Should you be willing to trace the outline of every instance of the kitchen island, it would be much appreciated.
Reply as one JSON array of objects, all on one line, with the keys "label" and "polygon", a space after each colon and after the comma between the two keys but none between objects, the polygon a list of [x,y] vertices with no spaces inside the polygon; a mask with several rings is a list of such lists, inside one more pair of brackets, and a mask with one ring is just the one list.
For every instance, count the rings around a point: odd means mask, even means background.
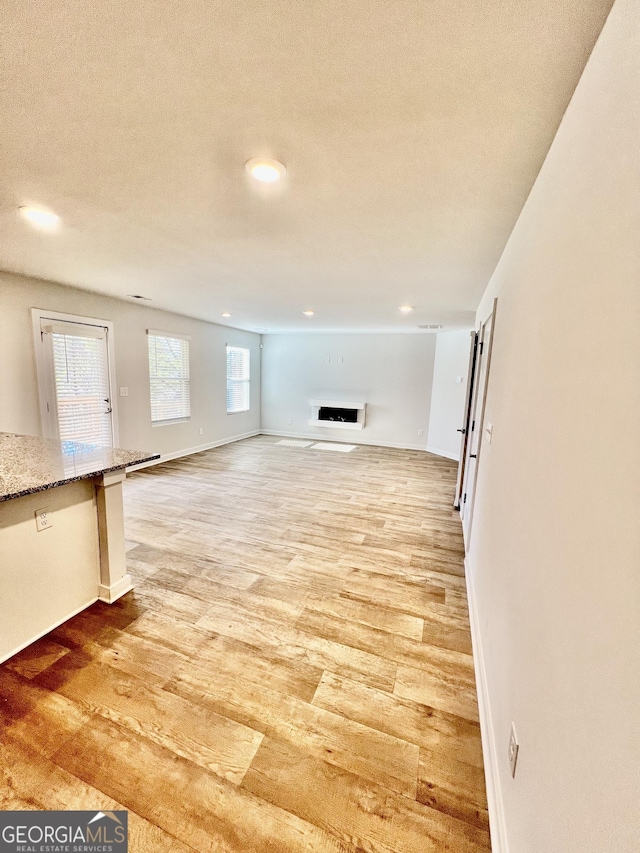
[{"label": "kitchen island", "polygon": [[102,447],[69,441],[62,442],[31,436],[0,433],[0,663],[97,600],[112,603],[133,588],[126,570],[122,486],[127,467],[159,458],[158,454]]}]

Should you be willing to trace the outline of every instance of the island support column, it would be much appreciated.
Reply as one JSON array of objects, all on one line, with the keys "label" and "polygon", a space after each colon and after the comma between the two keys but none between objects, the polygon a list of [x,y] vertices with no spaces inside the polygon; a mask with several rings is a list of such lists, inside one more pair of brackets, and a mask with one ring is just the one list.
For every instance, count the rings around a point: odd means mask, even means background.
[{"label": "island support column", "polygon": [[131,577],[127,573],[126,564],[122,483],[126,476],[124,469],[105,473],[95,479],[98,516],[100,571],[99,600],[111,604],[133,588]]}]

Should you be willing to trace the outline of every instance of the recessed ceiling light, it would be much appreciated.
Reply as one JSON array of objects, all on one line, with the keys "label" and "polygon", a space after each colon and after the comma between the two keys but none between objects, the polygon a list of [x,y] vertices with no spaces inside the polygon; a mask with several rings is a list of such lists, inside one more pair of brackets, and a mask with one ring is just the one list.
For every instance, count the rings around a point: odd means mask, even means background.
[{"label": "recessed ceiling light", "polygon": [[261,158],[252,158],[245,165],[247,172],[258,181],[268,183],[272,183],[281,179],[286,173],[286,169],[284,165],[277,160]]},{"label": "recessed ceiling light", "polygon": [[422,329],[435,330],[443,328],[442,324],[427,324],[425,325],[418,325],[418,328]]},{"label": "recessed ceiling light", "polygon": [[413,306],[405,305],[399,307],[399,310],[404,313],[408,313],[414,310]]},{"label": "recessed ceiling light", "polygon": [[313,316],[315,312],[312,310],[306,310],[302,313],[306,316]]},{"label": "recessed ceiling light", "polygon": [[224,312],[220,315],[223,317],[228,318],[232,316],[231,313],[227,312]]},{"label": "recessed ceiling light", "polygon": [[20,214],[34,226],[47,230],[51,230],[55,228],[60,221],[60,217],[52,211],[48,210],[44,208],[28,206],[19,206]]}]

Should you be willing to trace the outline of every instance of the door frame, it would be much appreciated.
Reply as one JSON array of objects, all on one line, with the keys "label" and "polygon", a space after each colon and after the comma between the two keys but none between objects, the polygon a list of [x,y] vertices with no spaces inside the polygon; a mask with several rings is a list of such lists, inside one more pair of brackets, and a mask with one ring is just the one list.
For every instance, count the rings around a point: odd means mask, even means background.
[{"label": "door frame", "polygon": [[106,329],[107,367],[109,384],[113,446],[118,448],[119,440],[116,383],[114,335],[114,326],[112,321],[103,320],[36,308],[31,308],[35,360],[42,436],[46,438],[59,439],[58,435],[51,435],[50,403],[55,402],[55,390],[52,377],[45,361],[41,328],[41,322],[49,320],[100,327]]},{"label": "door frame", "polygon": [[[474,423],[474,433],[477,429],[477,442],[475,464],[473,468],[472,480],[468,481],[470,455],[472,446],[471,436],[468,434],[464,466],[464,475],[461,488],[460,505],[461,510],[467,494],[471,493],[471,499],[465,506],[464,517],[462,521],[465,549],[468,553],[470,545],[479,467],[480,466],[484,429],[484,420],[489,380],[493,343],[495,335],[495,324],[498,301],[496,297],[493,301],[491,310],[478,325],[477,336],[477,347],[479,351],[476,357],[470,416]],[[477,386],[481,371],[481,359],[486,359],[482,389]],[[484,329],[490,321],[491,325],[488,341],[484,339]]]}]

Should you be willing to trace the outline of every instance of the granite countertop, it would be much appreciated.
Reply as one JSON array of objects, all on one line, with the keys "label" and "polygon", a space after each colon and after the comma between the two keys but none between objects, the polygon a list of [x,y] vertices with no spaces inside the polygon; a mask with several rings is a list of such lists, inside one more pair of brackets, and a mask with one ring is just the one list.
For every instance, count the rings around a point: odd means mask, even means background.
[{"label": "granite countertop", "polygon": [[159,458],[159,454],[140,451],[111,448],[77,442],[51,440],[38,437],[6,433],[0,433],[0,502],[52,488],[67,483],[89,478],[107,472],[123,469],[129,466]]}]

